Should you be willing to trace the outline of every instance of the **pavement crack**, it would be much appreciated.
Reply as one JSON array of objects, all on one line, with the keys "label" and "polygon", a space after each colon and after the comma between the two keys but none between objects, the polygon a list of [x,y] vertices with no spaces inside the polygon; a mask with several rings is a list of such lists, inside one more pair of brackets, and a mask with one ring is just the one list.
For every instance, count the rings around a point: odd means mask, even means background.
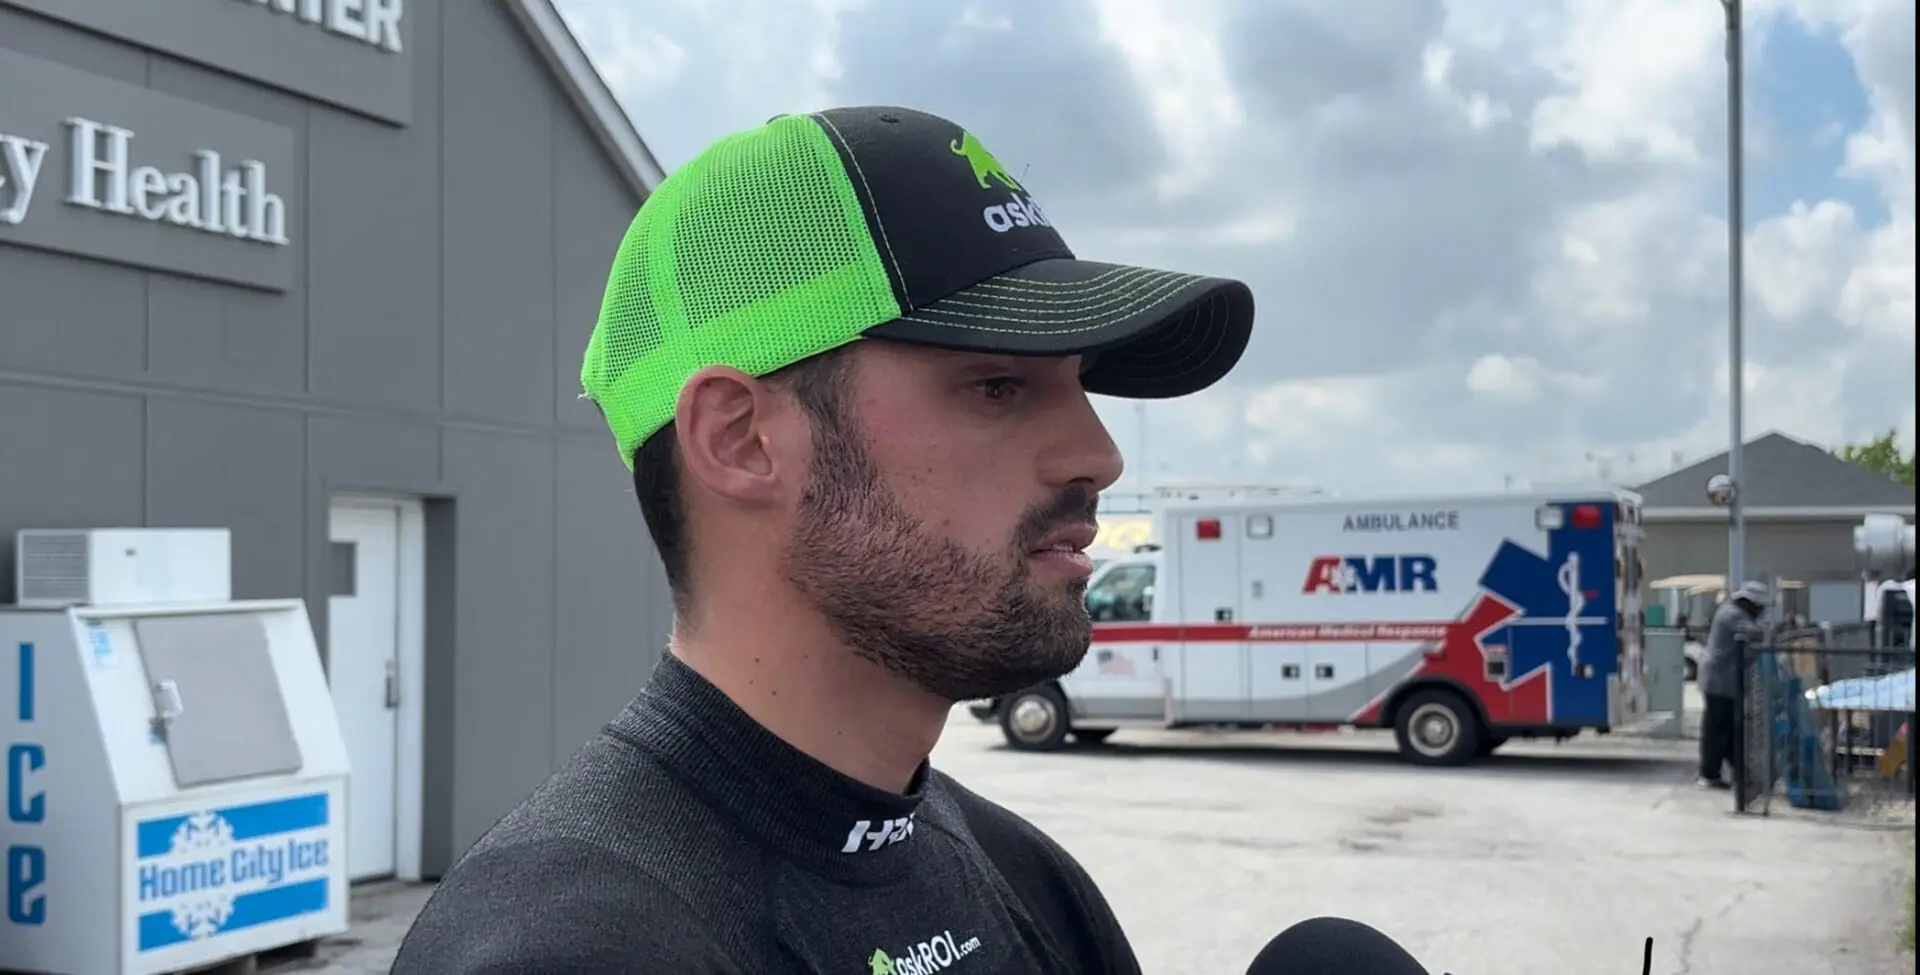
[{"label": "pavement crack", "polygon": [[1680,966],[1675,975],[1691,975],[1693,962],[1692,957],[1696,939],[1703,929],[1706,921],[1722,919],[1727,916],[1750,896],[1765,888],[1763,883],[1756,882],[1750,886],[1737,892],[1720,908],[1708,914],[1699,914],[1681,935],[1679,956]]},{"label": "pavement crack", "polygon": [[1692,953],[1695,939],[1703,927],[1706,920],[1706,916],[1702,915],[1696,917],[1689,927],[1682,933],[1679,946],[1680,965],[1675,975],[1691,975],[1692,967]]}]

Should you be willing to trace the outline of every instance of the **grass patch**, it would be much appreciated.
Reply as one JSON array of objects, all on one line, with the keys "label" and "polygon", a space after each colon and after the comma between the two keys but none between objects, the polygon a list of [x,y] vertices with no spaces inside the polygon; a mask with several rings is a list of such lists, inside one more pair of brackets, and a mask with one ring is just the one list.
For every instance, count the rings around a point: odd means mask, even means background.
[{"label": "grass patch", "polygon": [[1915,950],[1916,935],[1916,897],[1915,880],[1910,878],[1907,910],[1904,928],[1901,934],[1900,943],[1903,950],[1911,951]]}]

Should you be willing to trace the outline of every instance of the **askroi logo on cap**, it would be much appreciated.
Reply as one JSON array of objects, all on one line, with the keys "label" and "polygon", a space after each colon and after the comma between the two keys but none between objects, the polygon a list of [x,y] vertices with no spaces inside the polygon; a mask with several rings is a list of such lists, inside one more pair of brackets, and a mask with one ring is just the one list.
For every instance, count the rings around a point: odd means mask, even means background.
[{"label": "askroi logo on cap", "polygon": [[974,181],[981,190],[993,190],[996,183],[1003,189],[1009,191],[1007,200],[984,207],[982,213],[985,224],[996,233],[1005,233],[1018,228],[1036,226],[1047,227],[1051,226],[1040,207],[1025,192],[1024,188],[978,139],[970,133],[963,131],[960,135],[949,143],[950,151],[968,162]]}]

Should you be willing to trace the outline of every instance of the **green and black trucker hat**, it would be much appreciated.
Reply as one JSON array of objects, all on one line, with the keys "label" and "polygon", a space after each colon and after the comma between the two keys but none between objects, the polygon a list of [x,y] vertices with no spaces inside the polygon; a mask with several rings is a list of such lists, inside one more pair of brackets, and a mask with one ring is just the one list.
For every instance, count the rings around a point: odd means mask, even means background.
[{"label": "green and black trucker hat", "polygon": [[719,363],[761,376],[864,337],[958,350],[1019,355],[1089,355],[1083,384],[1090,393],[1141,399],[1173,398],[1207,388],[1228,373],[1245,350],[1254,314],[1252,291],[1240,281],[1078,260],[1026,189],[974,136],[946,119],[899,107],[850,107],[774,118],[763,126],[722,138],[663,181],[640,208],[618,249],[580,374],[585,396],[601,408],[629,468],[639,444],[671,421],[679,393],[694,371]]}]

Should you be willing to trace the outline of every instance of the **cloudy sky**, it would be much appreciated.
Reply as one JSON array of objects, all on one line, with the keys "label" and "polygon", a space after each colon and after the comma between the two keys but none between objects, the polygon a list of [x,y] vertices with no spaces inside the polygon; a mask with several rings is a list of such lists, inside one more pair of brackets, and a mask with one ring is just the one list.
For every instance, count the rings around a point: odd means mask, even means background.
[{"label": "cloudy sky", "polygon": [[[1310,484],[1348,492],[1477,489],[1608,472],[1628,480],[1725,448],[1728,435],[1725,22],[1717,0],[965,0],[560,0],[563,10],[663,164],[672,169],[719,136],[781,114],[840,104],[900,104],[943,114],[972,130],[1021,178],[1080,256],[1243,277],[1260,303],[1255,340],[1233,378],[1205,394],[1146,407],[1106,400],[1100,406],[1128,459],[1128,481]],[[1776,429],[1822,445],[1854,441],[1894,426],[1910,448],[1915,428],[1915,3],[1911,0],[1747,0],[1747,433]]]}]

